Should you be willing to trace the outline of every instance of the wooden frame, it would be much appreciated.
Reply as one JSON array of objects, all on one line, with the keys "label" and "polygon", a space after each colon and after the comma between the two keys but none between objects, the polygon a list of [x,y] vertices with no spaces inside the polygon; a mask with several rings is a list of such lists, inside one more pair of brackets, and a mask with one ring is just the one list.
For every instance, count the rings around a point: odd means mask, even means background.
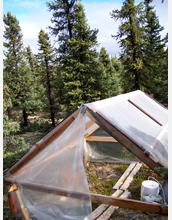
[{"label": "wooden frame", "polygon": [[87,116],[96,123],[110,135],[120,143],[127,149],[131,152],[138,158],[142,161],[155,172],[156,172],[159,176],[162,171],[159,171],[155,170],[155,167],[164,167],[160,163],[153,160],[154,159],[148,156],[147,155],[142,147],[138,145],[129,137],[122,131],[117,128],[117,127],[113,125],[103,116],[98,112],[95,112],[88,107],[87,108]]},{"label": "wooden frame", "polygon": [[[91,198],[91,201],[103,204],[107,207],[109,205],[132,209],[154,213],[167,215],[168,211],[168,206],[162,206],[158,204],[154,204],[128,199],[126,199],[129,194],[126,190],[134,175],[140,167],[138,164],[133,170],[134,165],[131,165],[132,172],[128,177],[128,181],[121,185],[122,181],[121,177],[117,187],[115,184],[114,189],[118,187],[119,192],[111,196],[107,196],[95,194],[91,194],[79,192],[75,192],[69,191],[65,189],[61,189],[54,187],[50,187],[33,183],[21,182],[14,182],[12,177],[17,173],[24,169],[27,164],[28,160],[35,156],[43,149],[48,145],[57,137],[63,133],[64,131],[75,119],[78,116],[80,109],[76,109],[70,116],[65,119],[51,132],[35,145],[36,147],[31,150],[19,161],[11,168],[7,172],[7,176],[12,174],[11,179],[5,178],[5,184],[10,185],[9,195],[11,203],[10,205],[14,212],[15,213],[19,210],[15,207],[14,209],[15,197],[14,195],[17,195],[17,198],[22,208],[23,215],[25,216],[25,219],[29,219],[21,197],[18,188],[20,184],[24,188],[37,191],[74,198],[87,200]],[[158,163],[146,154],[143,148],[134,142],[134,140],[126,134],[120,129],[116,126],[108,121],[105,117],[98,112],[95,112],[86,105],[86,111],[87,115],[90,119],[85,126],[85,141],[97,141],[114,142],[118,142],[131,152],[159,175],[161,173],[153,169],[156,167],[162,167],[162,164]],[[89,136],[100,127],[110,135],[110,137]],[[132,101],[128,100],[134,106],[144,113],[145,113],[140,107],[136,106]],[[158,121],[148,115],[147,116],[149,117],[162,127],[162,125]],[[116,197],[118,193],[121,193],[122,191],[124,195],[119,198]],[[126,171],[126,175],[128,175],[130,171]],[[156,141],[153,146],[158,142]],[[69,146],[65,146],[67,147],[62,150],[64,150]],[[59,155],[62,151],[58,152]],[[71,143],[72,146],[75,143]],[[115,208],[111,208],[111,212],[112,210]]]},{"label": "wooden frame", "polygon": [[[158,214],[167,215],[168,213],[168,208],[167,206],[163,206],[159,204],[150,203],[139,201],[128,199],[118,198],[111,196],[107,196],[96,194],[79,192],[75,192],[60,188],[45,186],[39,184],[22,182],[21,181],[16,183],[18,186],[18,184],[22,186],[24,188],[36,191],[52,194],[57,195],[64,196],[77,199],[90,200],[90,197],[92,202],[110,205],[117,206],[124,208],[127,208],[137,210],[154,213]],[[12,183],[10,179],[6,179],[5,182],[6,184],[10,184]]]}]

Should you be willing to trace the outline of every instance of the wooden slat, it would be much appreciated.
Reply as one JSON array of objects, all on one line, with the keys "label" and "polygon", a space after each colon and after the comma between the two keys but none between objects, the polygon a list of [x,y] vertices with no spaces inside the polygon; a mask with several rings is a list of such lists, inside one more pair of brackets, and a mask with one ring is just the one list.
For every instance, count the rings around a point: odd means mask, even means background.
[{"label": "wooden slat", "polygon": [[137,105],[133,102],[130,100],[127,101],[130,103],[142,112],[147,116],[150,118],[159,125],[162,126],[162,124],[150,115]]},{"label": "wooden slat", "polygon": [[164,206],[159,204],[145,202],[136,200],[126,199],[119,198],[115,198],[111,196],[107,196],[94,194],[91,194],[91,201],[94,202],[106,204],[116,206],[118,206],[122,208],[125,208],[147,212],[159,214],[166,215],[168,214],[168,206]]},{"label": "wooden slat", "polygon": [[[72,191],[64,189],[53,187],[41,185],[40,184],[21,182],[22,181],[16,183],[20,185],[23,187],[28,189],[37,191],[47,193],[73,198],[86,200],[90,200],[93,202],[110,205],[117,206],[124,208],[127,208],[137,210],[154,213],[161,214],[167,214],[168,212],[168,206],[162,206],[159,204],[150,203],[128,199],[117,198],[113,196],[107,196],[96,194],[92,194],[80,192]],[[9,179],[5,179],[6,183],[7,181],[9,182],[14,181]]]},{"label": "wooden slat", "polygon": [[46,136],[46,137],[36,144],[36,147],[31,150],[26,154],[13,166],[7,171],[7,175],[8,173],[12,174],[16,172],[19,169],[33,157],[41,150],[50,142],[53,141],[56,136],[63,132],[63,130],[67,128],[75,119],[77,116],[79,112],[79,109],[75,111],[71,116],[67,118],[63,121],[51,132],[47,135]]},{"label": "wooden slat", "polygon": [[93,122],[95,124],[93,125],[88,129],[87,129],[85,133],[85,137],[89,136],[90,135],[99,128],[99,124],[98,126],[97,124]]},{"label": "wooden slat", "polygon": [[105,137],[101,136],[90,136],[86,137],[86,140],[89,141],[94,141],[109,142],[117,142],[117,140],[116,140],[112,137],[103,136]]},{"label": "wooden slat", "polygon": [[120,187],[123,183],[123,182],[129,174],[134,167],[135,167],[137,163],[133,162],[128,166],[128,168],[126,170],[117,182],[114,186],[113,189],[119,189]]},{"label": "wooden slat", "polygon": [[[99,220],[105,220],[109,219],[111,215],[112,215],[115,210],[119,208],[118,206],[111,206],[98,218],[96,219]],[[126,191],[119,197],[124,199],[128,198],[131,193],[128,191]]]},{"label": "wooden slat", "polygon": [[134,175],[138,172],[142,165],[141,163],[138,163],[130,174],[127,179],[121,187],[120,189],[125,191],[129,186],[130,184],[133,180]]},{"label": "wooden slat", "polygon": [[[136,162],[132,162],[128,167],[121,177],[118,181],[113,188],[113,189],[119,189],[123,182],[133,169],[136,165],[137,164]],[[115,209],[120,208],[116,206],[111,206],[96,220],[105,220],[107,219],[111,216]],[[128,198],[128,197],[130,194],[130,192],[126,191],[119,197],[122,198]],[[121,193],[122,192],[124,191],[120,189]],[[115,192],[120,191],[118,190]]]},{"label": "wooden slat", "polygon": [[156,172],[159,176],[162,171],[160,171],[154,170],[156,166],[157,167],[164,167],[159,162],[155,162],[152,158],[145,155],[144,153],[144,149],[142,149],[142,147],[138,145],[129,137],[120,130],[114,125],[113,125],[103,116],[99,114],[101,113],[96,112],[96,113],[89,108],[87,106],[87,115],[94,121],[103,129],[113,137],[127,149],[132,152],[132,153],[149,167],[155,172]]},{"label": "wooden slat", "polygon": [[95,125],[95,122],[91,120],[90,120],[86,123],[85,127],[85,131],[89,129],[94,123]]},{"label": "wooden slat", "polygon": [[[108,207],[110,205],[102,204],[92,212],[93,218],[94,219],[98,218]],[[115,197],[117,197],[122,193],[124,192],[121,190],[117,190],[113,195]]]}]

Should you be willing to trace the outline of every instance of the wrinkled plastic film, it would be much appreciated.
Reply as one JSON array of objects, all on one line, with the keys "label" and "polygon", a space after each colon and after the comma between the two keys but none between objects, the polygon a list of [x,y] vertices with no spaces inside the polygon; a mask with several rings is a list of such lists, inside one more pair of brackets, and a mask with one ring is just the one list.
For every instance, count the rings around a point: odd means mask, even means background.
[{"label": "wrinkled plastic film", "polygon": [[[116,163],[129,164],[132,162],[138,161],[140,160],[136,157],[129,151],[123,146],[118,142],[114,142],[106,141],[108,142],[102,141],[104,142],[98,141],[88,141],[86,142],[87,152],[87,160],[91,162],[105,162]],[[107,132],[102,129],[103,128],[98,127],[91,135],[90,133],[90,137],[94,136],[99,137],[111,137]]]},{"label": "wrinkled plastic film", "polygon": [[[162,133],[168,122],[168,110],[163,107],[144,93],[140,91],[130,92],[132,93],[123,94],[118,96],[103,100],[91,103],[85,104],[94,111],[99,113],[103,117],[111,123],[120,130],[133,141],[140,146],[143,150],[147,151],[155,158],[166,167],[168,166],[168,150],[166,145],[168,138],[168,134],[166,131],[163,136],[158,136]],[[156,142],[162,146],[152,149],[152,144],[153,146],[156,141],[158,137],[160,142]],[[134,105],[129,102],[130,99]],[[161,149],[160,153],[158,149]]]},{"label": "wrinkled plastic film", "polygon": [[87,147],[88,161],[93,162],[103,162],[114,163],[129,164],[132,162],[138,162],[139,160],[139,159],[135,157],[135,156],[119,143],[107,142],[96,142],[90,141],[92,142],[87,142]]},{"label": "wrinkled plastic film", "polygon": [[[82,107],[79,114],[72,124],[67,128],[63,134],[51,143],[43,150],[36,156],[31,159],[27,165],[24,170],[14,177],[14,180],[19,183],[21,182],[30,183],[36,184],[49,187],[55,187],[65,189],[72,192],[83,192],[89,194],[89,190],[84,168],[83,163],[83,155],[85,124],[86,120],[85,107]],[[60,219],[60,220],[67,219],[72,219],[79,220],[84,219],[92,212],[91,203],[91,199],[78,199],[65,196],[54,195],[49,193],[41,192],[23,187],[21,183],[19,189],[23,202],[28,214],[31,219],[49,220]]]}]

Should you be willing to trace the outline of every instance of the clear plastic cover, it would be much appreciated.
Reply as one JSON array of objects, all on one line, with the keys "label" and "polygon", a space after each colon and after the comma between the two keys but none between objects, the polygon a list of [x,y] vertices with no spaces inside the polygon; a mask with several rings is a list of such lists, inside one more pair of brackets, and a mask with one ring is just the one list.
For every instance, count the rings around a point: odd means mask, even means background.
[{"label": "clear plastic cover", "polygon": [[[168,110],[160,105],[141,91],[136,91],[130,93],[107,99],[87,104],[80,107],[78,116],[61,134],[46,145],[47,146],[29,160],[13,174],[8,173],[7,177],[18,184],[20,195],[23,203],[21,209],[25,209],[30,219],[49,220],[53,220],[57,219],[62,220],[81,220],[92,219],[91,212],[92,212],[91,199],[89,195],[89,189],[83,163],[83,155],[84,149],[88,159],[92,161],[115,162],[129,163],[137,159],[119,143],[114,140],[109,134],[104,131],[86,115],[87,106],[95,112],[97,112],[105,118],[144,150],[149,152],[152,156],[164,166],[168,168]],[[55,193],[54,189],[62,190],[67,190],[67,194],[48,193],[50,191],[38,190],[40,185],[40,189],[45,188]],[[72,197],[71,192],[86,193],[88,196]],[[34,185],[38,188],[26,187],[26,184]],[[35,146],[31,149],[35,149],[40,146]]]},{"label": "clear plastic cover", "polygon": [[[89,193],[88,185],[83,164],[83,155],[84,139],[86,116],[83,105],[78,116],[71,125],[67,128],[63,134],[52,142],[48,146],[29,161],[19,173],[14,175],[13,179],[17,182],[36,184],[48,187],[55,187],[68,190],[70,192],[84,192]],[[73,198],[66,196],[61,196],[35,190],[24,188],[21,183],[19,189],[23,202],[30,219],[50,220],[61,219],[72,219],[76,220],[87,219],[86,217],[92,212],[91,204],[91,200],[79,198],[80,199]]]},{"label": "clear plastic cover", "polygon": [[[87,145],[88,160],[92,162],[108,162],[128,164],[135,161],[139,161],[140,160],[136,157],[129,151],[123,146],[118,142],[113,142],[109,140],[110,141],[86,141]],[[108,133],[101,128],[100,127],[94,131],[90,136],[91,137],[111,137]]]},{"label": "clear plastic cover", "polygon": [[[140,91],[137,91],[125,94],[114,97],[108,99],[102,100],[96,102],[85,104],[94,111],[100,114],[115,126],[118,128],[132,140],[136,143],[143,149],[151,154],[155,159],[161,163],[166,167],[168,166],[168,133],[167,129],[168,117],[168,110],[166,109],[154,100],[149,97],[144,93]],[[157,139],[159,147],[154,147],[155,143],[157,143]]]}]

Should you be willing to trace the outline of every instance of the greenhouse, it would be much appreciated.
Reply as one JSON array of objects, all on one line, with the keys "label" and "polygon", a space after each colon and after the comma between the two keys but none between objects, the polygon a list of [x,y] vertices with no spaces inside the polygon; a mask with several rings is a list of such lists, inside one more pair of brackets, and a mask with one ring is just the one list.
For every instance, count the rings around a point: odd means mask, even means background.
[{"label": "greenhouse", "polygon": [[[65,119],[54,129],[41,140],[33,146],[29,152],[7,171],[5,179],[5,184],[9,186],[9,200],[11,212],[14,216],[20,214],[26,219],[42,219],[40,220],[71,219],[77,220],[86,219],[94,219],[92,212],[92,202],[96,202],[104,204],[117,205],[123,207],[133,207],[133,200],[121,199],[103,196],[90,193],[83,163],[88,161],[132,164],[134,163],[139,164],[143,163],[153,170],[157,167],[168,167],[168,110],[163,106],[144,92],[138,90],[130,93],[118,95],[118,96],[86,104],[81,106],[72,113]],[[156,210],[153,212],[163,214],[167,212],[160,205],[148,204],[140,201],[139,206],[141,210]]]}]

